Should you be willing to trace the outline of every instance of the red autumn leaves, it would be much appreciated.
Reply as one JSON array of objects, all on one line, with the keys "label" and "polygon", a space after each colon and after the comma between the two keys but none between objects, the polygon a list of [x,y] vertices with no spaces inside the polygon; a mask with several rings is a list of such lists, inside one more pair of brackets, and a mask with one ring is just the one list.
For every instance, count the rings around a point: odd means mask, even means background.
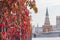
[{"label": "red autumn leaves", "polygon": [[[1,19],[0,26],[2,30],[4,30],[5,29],[6,31],[1,31],[2,37],[4,40],[9,40],[8,37],[8,36],[11,37],[11,40],[17,40],[14,36],[13,38],[14,34],[16,37],[22,39],[20,40],[25,40],[26,38],[27,36],[27,38],[31,36],[30,33],[32,29],[30,22],[29,9],[28,11],[26,4],[25,6],[26,1],[29,1],[30,4],[30,1],[28,0],[1,0],[1,2],[0,2],[2,6],[0,6],[1,7],[0,10],[1,8],[0,13],[1,16],[0,21]],[[34,11],[35,10],[35,6],[34,8],[35,5],[31,6],[32,5],[28,4],[32,7],[33,7]],[[2,5],[2,3],[3,3],[3,4]],[[36,10],[36,12],[37,12],[37,11]],[[6,29],[7,29],[8,30],[6,30]],[[28,40],[29,40],[29,39],[28,38]],[[4,28],[4,29],[3,29],[3,28]]]}]

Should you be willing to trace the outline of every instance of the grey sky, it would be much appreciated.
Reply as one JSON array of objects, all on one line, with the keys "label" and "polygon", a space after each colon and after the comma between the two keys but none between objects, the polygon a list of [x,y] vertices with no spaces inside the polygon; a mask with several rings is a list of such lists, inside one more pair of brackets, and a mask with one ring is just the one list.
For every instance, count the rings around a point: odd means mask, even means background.
[{"label": "grey sky", "polygon": [[60,16],[60,0],[36,0],[37,7],[38,9],[38,13],[36,14],[34,14],[33,10],[31,10],[32,14],[31,13],[32,17],[32,22],[31,20],[32,25],[35,25],[36,27],[37,23],[40,27],[44,24],[45,18],[46,9],[48,6],[49,16],[51,25],[55,25],[56,23],[56,16]]}]

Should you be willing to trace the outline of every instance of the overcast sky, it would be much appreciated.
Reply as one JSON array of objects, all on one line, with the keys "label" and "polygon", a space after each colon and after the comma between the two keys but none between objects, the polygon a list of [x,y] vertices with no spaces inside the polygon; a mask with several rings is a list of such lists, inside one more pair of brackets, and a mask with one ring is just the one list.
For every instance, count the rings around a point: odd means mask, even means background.
[{"label": "overcast sky", "polygon": [[31,13],[32,18],[32,22],[31,20],[32,25],[35,25],[36,27],[37,23],[40,27],[44,24],[45,18],[46,9],[48,6],[49,16],[51,25],[55,25],[56,23],[56,16],[60,16],[60,0],[36,0],[36,4],[38,9],[38,13],[36,14],[31,10],[32,15]]}]

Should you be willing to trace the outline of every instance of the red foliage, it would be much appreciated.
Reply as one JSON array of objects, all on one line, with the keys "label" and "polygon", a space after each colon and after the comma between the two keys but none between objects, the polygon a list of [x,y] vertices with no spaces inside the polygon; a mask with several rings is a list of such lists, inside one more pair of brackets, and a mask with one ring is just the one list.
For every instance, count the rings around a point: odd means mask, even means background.
[{"label": "red foliage", "polygon": [[4,24],[0,23],[0,27],[3,27],[3,25]]}]

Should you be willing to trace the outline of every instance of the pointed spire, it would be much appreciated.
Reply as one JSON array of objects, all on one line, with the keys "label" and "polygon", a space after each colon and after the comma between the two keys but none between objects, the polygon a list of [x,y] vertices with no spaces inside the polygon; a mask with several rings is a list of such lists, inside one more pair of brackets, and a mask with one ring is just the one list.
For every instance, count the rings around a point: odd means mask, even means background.
[{"label": "pointed spire", "polygon": [[48,8],[46,8],[46,16],[50,16],[48,14]]},{"label": "pointed spire", "polygon": [[48,12],[48,8],[46,8],[46,13],[45,22],[43,26],[43,32],[48,32],[53,30],[51,25],[50,24],[49,16]]},{"label": "pointed spire", "polygon": [[46,14],[45,21],[45,25],[50,25],[49,17],[48,12],[48,8],[46,8]]}]

